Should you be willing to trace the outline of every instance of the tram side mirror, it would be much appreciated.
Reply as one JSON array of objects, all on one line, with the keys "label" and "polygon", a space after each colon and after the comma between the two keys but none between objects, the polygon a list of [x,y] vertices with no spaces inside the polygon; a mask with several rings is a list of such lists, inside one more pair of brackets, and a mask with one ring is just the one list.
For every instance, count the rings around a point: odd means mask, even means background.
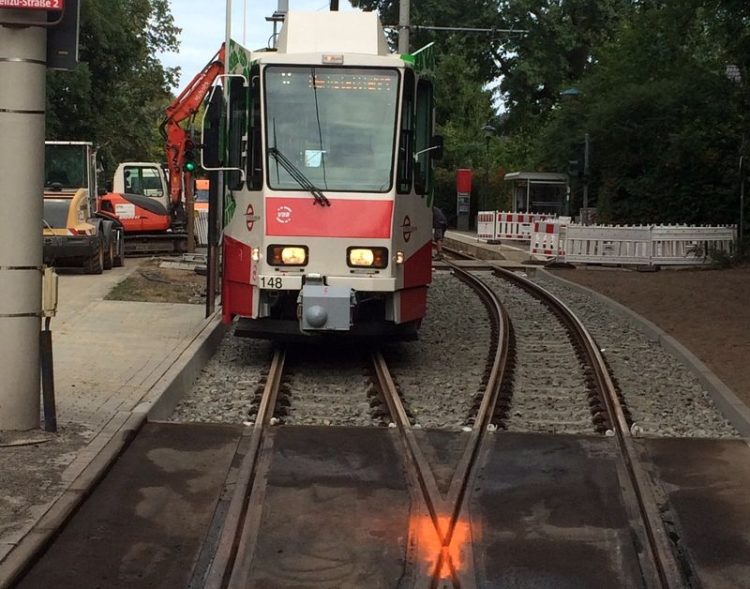
[{"label": "tram side mirror", "polygon": [[443,137],[440,135],[436,135],[432,137],[430,146],[431,150],[431,157],[435,160],[441,160],[443,157],[444,148]]},{"label": "tram side mirror", "polygon": [[212,168],[220,168],[224,165],[220,157],[220,133],[224,104],[222,86],[215,86],[210,95],[203,122],[201,159],[202,166],[207,169]]}]

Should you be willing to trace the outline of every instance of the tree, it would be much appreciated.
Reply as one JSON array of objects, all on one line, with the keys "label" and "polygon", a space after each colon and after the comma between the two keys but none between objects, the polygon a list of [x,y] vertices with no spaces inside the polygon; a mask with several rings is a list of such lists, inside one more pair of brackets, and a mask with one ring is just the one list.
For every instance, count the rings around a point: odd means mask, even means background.
[{"label": "tree", "polygon": [[680,2],[655,3],[642,9],[618,34],[616,41],[601,50],[599,64],[580,82],[581,96],[575,103],[562,104],[551,116],[549,123],[539,134],[536,152],[538,165],[562,165],[573,144],[586,132],[590,134],[593,153],[590,183],[613,220],[619,222],[729,222],[733,220],[735,169],[740,140],[738,130],[739,111],[730,82],[725,75],[725,47],[715,32],[717,21],[706,0],[689,0]]},{"label": "tree", "polygon": [[162,66],[157,57],[158,52],[177,50],[179,29],[175,27],[167,0],[81,0],[80,66],[73,72],[49,72],[47,98],[47,135],[48,139],[93,141],[98,148],[109,174],[119,161],[137,159],[163,159],[163,143],[158,133],[158,126],[170,97],[170,88],[176,84],[178,72]]},{"label": "tree", "polygon": [[632,12],[633,0],[497,0],[498,19],[503,28],[528,31],[524,34],[511,36],[493,49],[492,59],[497,63],[495,76],[502,79],[499,88],[509,112],[509,124],[514,128],[539,127],[559,100],[561,91],[574,84],[595,67],[599,51]]}]

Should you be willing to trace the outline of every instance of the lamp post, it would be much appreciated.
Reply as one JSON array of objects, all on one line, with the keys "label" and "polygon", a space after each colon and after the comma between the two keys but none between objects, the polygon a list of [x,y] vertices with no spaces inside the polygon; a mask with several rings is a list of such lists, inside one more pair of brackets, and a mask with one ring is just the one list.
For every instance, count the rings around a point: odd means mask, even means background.
[{"label": "lamp post", "polygon": [[[746,144],[746,135],[744,121],[742,121],[742,137],[740,146],[739,165],[739,217],[737,239],[738,252],[742,248],[743,244],[744,220],[744,207],[745,185],[746,181],[745,174],[745,170],[747,166],[744,155]],[[732,64],[726,66],[725,74],[728,79],[736,84],[741,85],[742,81],[742,77],[739,66]]]},{"label": "lamp post", "polygon": [[[583,174],[583,195],[581,211],[581,223],[586,225],[588,221],[587,216],[589,204],[589,177],[590,155],[590,136],[587,131],[584,135]],[[562,91],[560,94],[564,99],[577,100],[583,93],[574,87]],[[580,165],[579,162],[575,162],[577,167]]]},{"label": "lamp post", "polygon": [[489,144],[491,137],[495,135],[497,129],[488,122],[483,128],[483,131],[485,135],[486,155],[485,178],[485,189],[482,194],[482,206],[480,206],[480,210],[484,208],[484,193],[489,191],[489,171],[490,163],[489,148]]}]

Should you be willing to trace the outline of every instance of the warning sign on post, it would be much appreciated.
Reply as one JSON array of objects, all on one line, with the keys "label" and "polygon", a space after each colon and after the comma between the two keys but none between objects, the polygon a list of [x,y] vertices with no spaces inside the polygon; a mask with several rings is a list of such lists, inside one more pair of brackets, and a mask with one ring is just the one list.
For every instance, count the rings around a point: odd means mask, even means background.
[{"label": "warning sign on post", "polygon": [[23,9],[54,10],[64,10],[64,0],[0,0],[0,8]]}]

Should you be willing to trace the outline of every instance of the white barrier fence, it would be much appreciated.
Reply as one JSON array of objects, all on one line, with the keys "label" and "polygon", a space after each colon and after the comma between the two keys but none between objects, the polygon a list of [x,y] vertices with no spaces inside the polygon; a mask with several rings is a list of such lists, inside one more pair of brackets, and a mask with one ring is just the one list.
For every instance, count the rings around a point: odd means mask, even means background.
[{"label": "white barrier fence", "polygon": [[487,241],[496,241],[510,239],[529,241],[529,252],[533,256],[573,263],[631,264],[646,266],[673,265],[698,265],[711,263],[712,252],[722,252],[729,255],[734,253],[736,242],[736,226],[645,225],[641,226],[579,225],[569,223],[570,218],[538,214],[485,211],[478,214],[478,238]]},{"label": "white barrier fence", "polygon": [[[730,255],[734,252],[736,240],[736,227],[669,226],[665,225],[634,226],[569,225],[562,230],[557,253],[544,251],[542,255],[571,263],[633,264],[644,266],[679,265],[699,265],[711,263],[712,252],[723,252]],[[531,253],[540,253],[533,251],[534,241],[531,242]]]},{"label": "white barrier fence", "polygon": [[196,241],[198,245],[204,246],[208,244],[208,211],[195,211],[195,229]]}]

